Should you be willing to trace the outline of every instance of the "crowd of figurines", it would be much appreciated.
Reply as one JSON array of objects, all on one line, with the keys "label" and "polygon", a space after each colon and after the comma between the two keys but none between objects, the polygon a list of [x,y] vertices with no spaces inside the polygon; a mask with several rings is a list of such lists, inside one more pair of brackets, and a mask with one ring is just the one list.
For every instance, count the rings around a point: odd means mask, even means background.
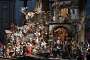
[{"label": "crowd of figurines", "polygon": [[43,49],[47,49],[46,46],[47,46],[45,41],[45,37],[47,37],[47,32],[45,26],[42,25],[38,23],[37,24],[31,23],[29,23],[21,27],[15,26],[13,24],[12,30],[13,28],[12,33],[7,34],[7,39],[5,48],[6,52],[5,51],[5,56],[9,57],[12,56],[17,56],[24,55],[35,54],[42,51],[39,50],[42,50],[43,52]]},{"label": "crowd of figurines", "polygon": [[[36,55],[41,56],[39,55],[44,56],[46,52],[47,55],[45,55],[49,57],[50,56],[58,57],[62,56],[66,57],[65,56],[70,58],[73,57],[77,57],[80,53],[81,55],[81,52],[79,46],[75,45],[78,43],[75,41],[71,41],[65,40],[67,41],[61,41],[59,37],[57,38],[59,39],[57,39],[51,43],[48,43],[47,38],[47,27],[42,25],[43,24],[37,23],[38,24],[31,23],[29,23],[21,27],[16,26],[12,24],[11,27],[12,27],[10,31],[12,31],[7,34],[7,38],[5,43],[6,43],[4,47],[4,57],[11,58],[11,57],[20,56],[29,56],[34,55],[38,56]],[[41,55],[42,54],[44,55]]]},{"label": "crowd of figurines", "polygon": [[[5,57],[9,58],[17,56],[27,56],[36,55],[41,56],[39,55],[47,57],[51,56],[55,57],[59,57],[61,56],[65,58],[65,57],[69,57],[69,58],[73,57],[75,58],[82,53],[81,49],[78,45],[76,41],[70,41],[68,40],[62,41],[59,36],[55,41],[51,42],[48,42],[48,28],[47,23],[44,24],[39,21],[40,22],[32,22],[31,20],[35,13],[31,12],[29,12],[27,16],[26,12],[23,11],[24,15],[25,14],[27,22],[25,23],[26,24],[20,27],[14,24],[11,24],[11,29],[10,29],[8,34],[7,32],[7,36],[4,47],[3,48],[5,49],[0,49],[2,52],[0,54],[4,56]],[[63,38],[63,34],[61,37]]]},{"label": "crowd of figurines", "polygon": [[[21,12],[24,14],[25,20],[26,21],[24,25],[20,27],[14,24],[11,24],[11,26],[10,30],[7,31],[10,33],[7,33],[7,36],[5,44],[2,50],[2,47],[0,50],[1,51],[3,52],[0,52],[0,54],[4,56],[5,57],[9,58],[17,56],[29,56],[34,55],[38,56],[51,57],[49,56],[57,57],[61,57],[66,58],[64,57],[68,58],[66,57],[72,58],[76,58],[83,53],[83,55],[85,55],[83,49],[83,47],[80,47],[83,45],[84,47],[83,43],[81,43],[79,44],[76,40],[72,40],[72,38],[69,38],[68,40],[68,36],[69,34],[64,30],[66,29],[60,28],[59,30],[55,35],[53,34],[54,38],[56,36],[55,40],[53,37],[53,40],[55,41],[48,41],[49,39],[49,35],[50,31],[49,33],[48,22],[46,21],[51,20],[50,23],[53,19],[54,23],[56,19],[55,20],[56,15],[55,17],[50,16],[48,19],[47,14],[45,16],[44,13],[33,12],[25,11],[25,10],[24,8]],[[58,18],[60,23],[61,23],[63,19],[63,22],[68,22],[65,20],[73,19],[77,18],[78,20],[78,13],[77,11],[79,10],[75,9],[74,10],[74,14],[72,9],[71,8],[70,12],[73,14],[69,15],[69,10],[68,8],[63,8],[60,10],[60,14],[58,14],[59,17]],[[36,20],[32,20],[35,18],[33,18],[35,14],[37,15],[35,19]],[[70,16],[71,16],[71,18],[67,18]],[[52,35],[53,32],[51,32]]]}]

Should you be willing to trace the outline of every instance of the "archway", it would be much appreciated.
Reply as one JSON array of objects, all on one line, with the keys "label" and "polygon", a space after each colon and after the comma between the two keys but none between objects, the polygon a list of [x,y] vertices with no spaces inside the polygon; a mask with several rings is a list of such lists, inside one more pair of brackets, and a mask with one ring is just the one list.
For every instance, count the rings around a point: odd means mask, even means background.
[{"label": "archway", "polygon": [[70,36],[70,32],[68,28],[64,26],[57,26],[53,28],[53,39],[54,37],[57,41],[59,38],[59,40],[64,42],[65,41],[69,40],[71,37]]}]

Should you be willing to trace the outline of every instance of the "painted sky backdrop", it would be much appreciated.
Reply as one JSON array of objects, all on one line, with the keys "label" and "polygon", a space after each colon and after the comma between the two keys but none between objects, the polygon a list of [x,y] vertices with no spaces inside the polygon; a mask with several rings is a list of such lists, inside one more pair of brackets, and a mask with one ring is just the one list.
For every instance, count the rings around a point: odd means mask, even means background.
[{"label": "painted sky backdrop", "polygon": [[[15,14],[16,24],[20,24],[21,20],[22,22],[21,16],[21,12],[20,11],[24,4],[23,5],[23,1],[17,0],[16,0],[15,7]],[[33,10],[35,8],[36,0],[28,0],[27,5],[27,7],[30,9],[28,10]]]},{"label": "painted sky backdrop", "polygon": [[32,1],[28,1],[27,5],[31,11],[32,10],[36,7],[35,6],[36,0],[30,0]]}]

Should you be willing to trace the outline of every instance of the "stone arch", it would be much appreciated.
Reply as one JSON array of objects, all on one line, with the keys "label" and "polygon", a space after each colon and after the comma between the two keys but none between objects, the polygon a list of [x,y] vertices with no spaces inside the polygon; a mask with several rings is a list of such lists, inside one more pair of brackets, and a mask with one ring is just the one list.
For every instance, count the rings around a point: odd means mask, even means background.
[{"label": "stone arch", "polygon": [[75,28],[73,26],[69,25],[61,25],[57,26],[54,26],[52,32],[53,30],[53,36],[56,40],[58,36],[59,37],[63,39],[61,40],[71,40],[72,38],[73,36],[74,38],[75,32]]}]

